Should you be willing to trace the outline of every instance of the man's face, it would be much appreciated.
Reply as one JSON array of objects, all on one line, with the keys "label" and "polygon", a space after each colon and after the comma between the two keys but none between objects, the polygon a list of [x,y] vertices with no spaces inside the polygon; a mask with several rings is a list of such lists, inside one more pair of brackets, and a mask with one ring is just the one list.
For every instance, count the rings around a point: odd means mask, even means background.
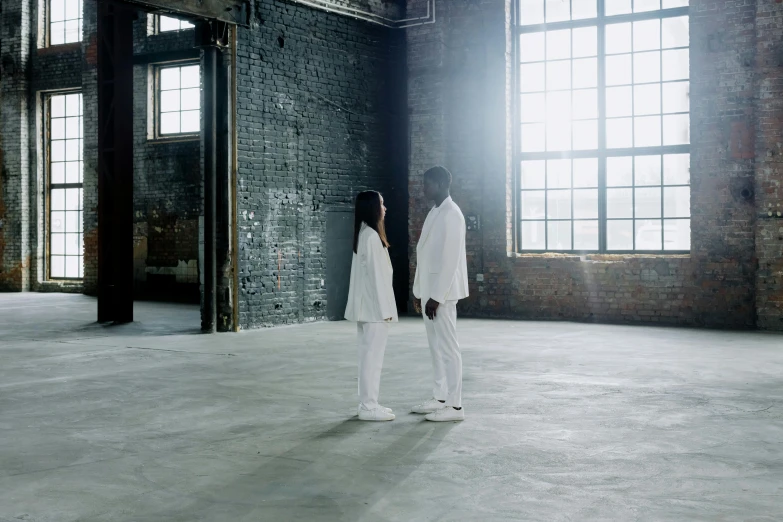
[{"label": "man's face", "polygon": [[439,185],[433,180],[430,178],[424,178],[424,194],[427,201],[434,201],[439,193],[440,189]]}]

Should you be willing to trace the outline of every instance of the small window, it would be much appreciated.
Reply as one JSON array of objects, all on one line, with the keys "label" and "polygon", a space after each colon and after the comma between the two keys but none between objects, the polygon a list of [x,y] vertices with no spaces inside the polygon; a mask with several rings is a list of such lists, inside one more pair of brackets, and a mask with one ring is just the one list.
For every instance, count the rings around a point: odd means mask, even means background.
[{"label": "small window", "polygon": [[83,4],[82,0],[50,0],[48,3],[48,41],[50,46],[79,42],[82,40],[83,10]]},{"label": "small window", "polygon": [[196,64],[170,65],[157,67],[156,118],[157,128],[156,136],[160,138],[196,135],[200,132],[201,125],[200,118],[200,104],[201,100],[200,83],[200,66]]},{"label": "small window", "polygon": [[166,16],[157,16],[158,22],[157,33],[180,31],[194,28],[193,24],[189,22]]},{"label": "small window", "polygon": [[45,147],[47,158],[48,257],[48,279],[79,279],[83,277],[83,116],[81,93],[50,94],[47,98]]}]

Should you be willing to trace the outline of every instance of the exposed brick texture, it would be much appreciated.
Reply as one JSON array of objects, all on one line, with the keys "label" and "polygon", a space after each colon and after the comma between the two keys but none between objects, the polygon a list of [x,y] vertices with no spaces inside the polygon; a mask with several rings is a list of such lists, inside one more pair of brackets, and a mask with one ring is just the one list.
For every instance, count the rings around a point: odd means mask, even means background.
[{"label": "exposed brick texture", "polygon": [[385,192],[391,215],[396,214],[400,232],[392,230],[392,242],[396,241],[395,272],[403,290],[407,287],[404,212],[405,179],[404,130],[396,136],[404,101],[393,87],[399,84],[402,34],[351,19],[282,2],[265,0],[255,2],[251,29],[239,31],[238,60],[238,142],[239,151],[238,194],[240,297],[240,323],[243,328],[324,318],[326,307],[326,289],[320,285],[326,271],[326,212],[333,208],[351,208],[355,193],[368,187]]},{"label": "exposed brick texture", "polygon": [[[584,259],[573,256],[543,255],[514,256],[511,252],[511,129],[506,109],[511,95],[509,80],[509,3],[499,0],[438,2],[437,24],[408,29],[408,49],[411,132],[410,195],[420,194],[421,173],[437,162],[450,168],[455,176],[454,197],[465,212],[481,215],[483,230],[468,233],[471,297],[460,305],[462,312],[471,316],[700,325],[723,327],[781,328],[781,221],[760,220],[757,228],[757,209],[778,204],[781,100],[780,46],[782,5],[773,0],[719,2],[691,0],[692,222],[692,251],[690,256],[594,256]],[[411,270],[415,265],[415,245],[426,210],[423,200],[410,199]],[[409,10],[422,8],[423,0],[410,0]],[[477,273],[484,273],[485,283],[476,283]],[[750,196],[755,186],[756,206]],[[757,275],[757,255],[762,266]]]}]

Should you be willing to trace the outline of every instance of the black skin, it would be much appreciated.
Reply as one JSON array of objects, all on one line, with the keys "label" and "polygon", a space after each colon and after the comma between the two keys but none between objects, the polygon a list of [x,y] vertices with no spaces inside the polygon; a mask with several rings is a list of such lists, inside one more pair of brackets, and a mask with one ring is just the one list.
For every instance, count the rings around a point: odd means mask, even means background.
[{"label": "black skin", "polygon": [[[424,178],[424,195],[428,202],[432,200],[438,208],[444,200],[450,196],[450,187],[446,184],[439,184],[428,178]],[[425,314],[430,320],[434,320],[437,314],[439,303],[433,299],[429,299],[425,307]],[[414,299],[414,307],[417,311],[421,310],[421,299]]]}]

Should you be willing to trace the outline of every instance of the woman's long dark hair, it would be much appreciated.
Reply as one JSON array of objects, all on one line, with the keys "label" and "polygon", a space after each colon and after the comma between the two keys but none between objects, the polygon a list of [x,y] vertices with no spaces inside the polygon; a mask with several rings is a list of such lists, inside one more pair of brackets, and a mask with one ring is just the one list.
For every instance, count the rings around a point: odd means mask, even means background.
[{"label": "woman's long dark hair", "polygon": [[358,194],[356,198],[355,209],[355,220],[353,249],[354,253],[358,253],[358,241],[362,223],[364,223],[377,232],[383,245],[388,248],[389,244],[386,236],[384,222],[381,216],[381,193],[374,191],[365,191]]}]

